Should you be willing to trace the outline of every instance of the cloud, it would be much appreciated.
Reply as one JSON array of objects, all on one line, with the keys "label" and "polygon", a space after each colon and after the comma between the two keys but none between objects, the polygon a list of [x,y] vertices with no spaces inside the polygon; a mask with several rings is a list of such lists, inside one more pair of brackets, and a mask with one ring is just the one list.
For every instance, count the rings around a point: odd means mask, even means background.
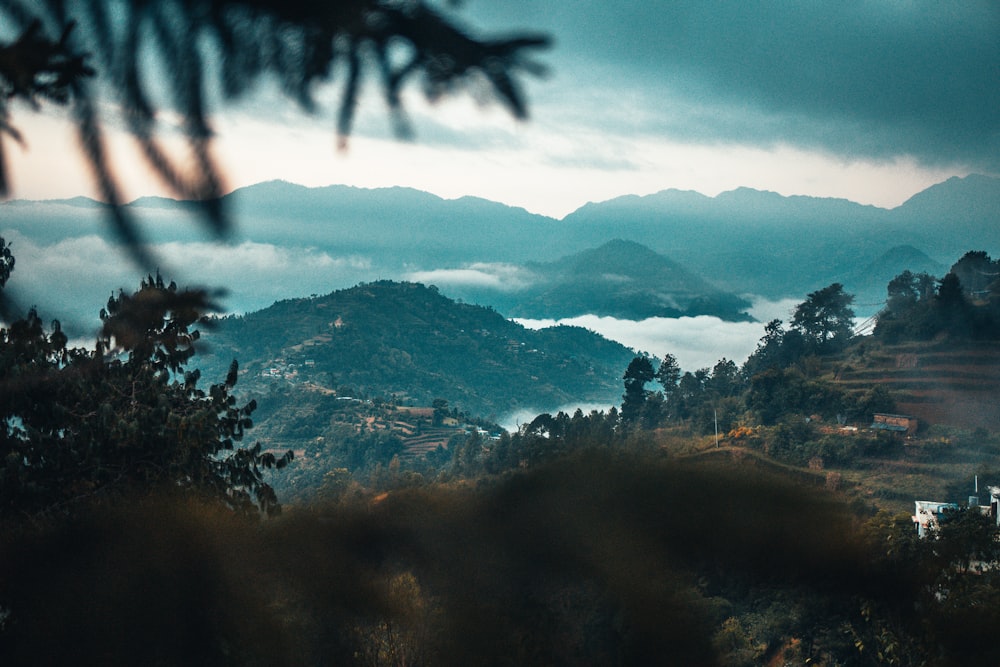
[{"label": "cloud", "polygon": [[369,258],[358,256],[334,257],[327,253],[313,248],[287,247],[264,243],[244,242],[234,245],[203,243],[170,243],[157,246],[157,250],[178,277],[178,282],[189,281],[209,286],[225,286],[228,295],[224,303],[229,310],[244,312],[269,306],[276,300],[328,293],[336,289],[350,286],[370,277],[371,263]]},{"label": "cloud", "polygon": [[[563,109],[564,116],[605,128],[609,134],[644,132],[698,142],[710,141],[758,146],[793,145],[853,159],[915,157],[928,164],[960,163],[987,170],[1000,170],[1000,87],[995,84],[1000,61],[1000,5],[990,0],[950,3],[916,0],[909,2],[789,3],[697,2],[652,3],[642,0],[607,3],[594,0],[469,2],[468,17],[488,27],[528,26],[552,32],[558,47],[547,57],[556,73],[552,88],[538,87],[538,105]],[[619,113],[623,108],[641,110],[623,123]]]},{"label": "cloud", "polygon": [[522,290],[534,283],[534,275],[523,267],[502,263],[472,263],[465,267],[456,269],[439,269],[411,272],[403,276],[404,280],[455,288],[467,287],[492,289],[504,292],[513,292]]},{"label": "cloud", "polygon": [[139,284],[137,274],[118,249],[96,236],[67,239],[51,245],[38,244],[16,230],[5,230],[2,235],[9,241],[15,257],[15,268],[6,289],[20,308],[36,307],[43,320],[60,319],[69,331],[77,334],[97,329],[99,311],[119,288],[131,283]]},{"label": "cloud", "polygon": [[593,411],[599,411],[608,412],[612,407],[619,408],[621,404],[610,403],[606,404],[600,403],[571,403],[552,408],[535,409],[527,408],[517,410],[507,414],[500,418],[497,423],[509,432],[517,432],[521,425],[528,424],[541,414],[547,412],[553,415],[562,412],[572,416],[579,408],[585,415]]},{"label": "cloud", "polygon": [[784,299],[777,301],[771,301],[760,299],[754,299],[750,297],[753,304],[748,313],[757,320],[765,323],[774,319],[778,319],[787,322],[790,320],[795,307],[801,303],[804,299]]},{"label": "cloud", "polygon": [[[203,242],[185,243],[173,242],[154,246],[154,252],[162,261],[161,271],[165,278],[184,286],[223,289],[222,307],[231,312],[244,312],[265,308],[276,300],[328,293],[373,278],[370,259],[360,256],[335,257],[313,248],[281,247],[269,244],[247,242],[231,245]],[[97,315],[109,297],[120,289],[135,290],[144,274],[128,262],[118,247],[97,236],[67,239],[51,245],[40,244],[13,230],[6,230],[3,235],[11,244],[16,259],[15,270],[9,285],[13,297],[23,308],[36,304],[43,319],[59,318],[76,332],[97,328]]]},{"label": "cloud", "polygon": [[559,320],[532,320],[516,319],[518,323],[529,328],[543,328],[560,324],[583,327],[638,351],[643,351],[660,358],[667,353],[674,354],[683,370],[692,372],[700,368],[713,367],[717,361],[724,357],[741,365],[753,351],[764,332],[764,324],[760,322],[726,322],[715,317],[651,318],[639,321],[585,315],[577,317]]}]

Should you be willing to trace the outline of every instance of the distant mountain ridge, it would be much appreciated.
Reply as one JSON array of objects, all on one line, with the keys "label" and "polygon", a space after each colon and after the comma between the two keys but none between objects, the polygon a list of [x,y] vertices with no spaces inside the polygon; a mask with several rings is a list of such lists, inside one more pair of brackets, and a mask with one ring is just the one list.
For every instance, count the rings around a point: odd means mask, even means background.
[{"label": "distant mountain ridge", "polygon": [[907,269],[914,274],[924,273],[940,277],[947,273],[951,265],[935,261],[926,254],[910,245],[902,245],[887,249],[885,253],[869,264],[843,276],[838,282],[851,286],[851,293],[855,295],[855,302],[862,306],[880,302],[885,299],[887,286],[891,280]]},{"label": "distant mountain ridge", "polygon": [[[602,246],[613,239],[637,243],[681,266],[722,293],[796,299],[833,282],[843,282],[847,291],[863,293],[867,303],[881,296],[860,282],[865,268],[879,262],[890,249],[908,245],[942,266],[949,266],[970,249],[1000,255],[1000,178],[975,175],[950,179],[928,188],[894,209],[883,209],[839,199],[792,196],[741,188],[710,197],[691,191],[667,190],[644,196],[630,195],[585,205],[560,220],[471,196],[450,200],[409,188],[366,189],[335,185],[315,189],[276,180],[242,188],[223,198],[238,225],[232,241],[268,245],[291,252],[325,253],[332,258],[357,257],[366,268],[330,287],[347,287],[357,282],[382,278],[403,279],[420,271],[465,270],[484,264],[534,268]],[[44,249],[72,239],[108,234],[102,205],[78,199],[48,202],[7,202],[0,204],[0,235],[19,235]],[[186,243],[210,240],[189,202],[144,197],[128,205],[152,243]],[[513,285],[503,285],[503,277],[485,276],[507,291],[498,291],[495,306],[537,314],[547,299],[538,294],[517,302]],[[251,310],[266,306],[248,295],[227,308]],[[117,285],[95,285],[101,304]],[[205,276],[173,276],[180,282],[206,282]],[[239,267],[231,268],[228,287],[240,281]],[[305,296],[292,285],[288,296]]]}]

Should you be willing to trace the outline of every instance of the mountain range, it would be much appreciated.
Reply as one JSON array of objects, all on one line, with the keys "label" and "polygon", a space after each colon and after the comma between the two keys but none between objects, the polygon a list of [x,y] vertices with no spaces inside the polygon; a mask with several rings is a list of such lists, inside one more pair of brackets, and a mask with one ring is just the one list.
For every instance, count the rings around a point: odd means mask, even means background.
[{"label": "mountain range", "polygon": [[[637,278],[618,267],[604,271],[586,254],[602,247],[604,258],[628,255],[605,245],[613,240],[638,244],[661,257],[654,262],[635,246],[634,265],[654,270],[636,290],[618,289],[604,303],[605,314],[634,317],[710,312],[728,318],[740,318],[742,297],[796,298],[838,281],[863,304],[883,301],[886,279],[906,269],[943,271],[968,250],[1000,251],[1000,178],[972,175],[935,184],[894,209],[884,209],[839,199],[791,196],[742,188],[710,197],[689,191],[667,190],[648,196],[626,196],[586,205],[559,220],[471,196],[450,200],[407,188],[362,189],[343,186],[312,188],[281,182],[268,182],[236,190],[223,200],[239,226],[228,244],[193,254],[190,245],[212,240],[190,202],[145,197],[128,205],[148,239],[160,249],[164,267],[176,281],[226,287],[230,295],[225,308],[239,313],[259,309],[283,297],[300,297],[380,279],[411,280],[436,284],[445,294],[530,317],[557,317],[600,306],[604,292]],[[0,235],[14,242],[18,265],[12,285],[35,290],[22,298],[29,303],[61,295],[60,307],[84,309],[91,318],[114,288],[135,288],[138,272],[124,265],[116,274],[75,260],[81,244],[102,238],[107,247],[91,248],[93,258],[114,251],[102,205],[85,198],[41,202],[11,201],[0,205]],[[589,301],[579,282],[568,279],[575,274],[591,280]],[[34,251],[40,257],[36,271],[29,256]],[[93,284],[113,277],[122,284]],[[246,266],[251,249],[256,264]],[[642,310],[627,305],[641,300]]]}]

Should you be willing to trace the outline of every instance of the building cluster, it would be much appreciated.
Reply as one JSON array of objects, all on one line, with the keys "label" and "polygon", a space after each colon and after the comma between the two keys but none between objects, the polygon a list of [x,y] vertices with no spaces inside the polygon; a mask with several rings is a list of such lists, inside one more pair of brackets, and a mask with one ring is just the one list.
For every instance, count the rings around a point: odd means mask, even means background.
[{"label": "building cluster", "polygon": [[[950,516],[960,511],[961,507],[958,503],[937,501],[917,500],[915,504],[915,510],[912,520],[920,538],[926,537],[936,531],[940,525],[948,520]],[[983,515],[992,517],[1000,529],[1000,487],[989,487],[990,497],[988,504],[981,505],[979,495],[969,495],[968,500],[968,508],[977,508]]]},{"label": "building cluster", "polygon": [[315,366],[315,360],[307,359],[302,364],[288,363],[282,360],[276,360],[269,366],[261,370],[260,377],[268,380],[282,379],[291,381],[295,381],[299,376],[300,369],[307,369]]}]

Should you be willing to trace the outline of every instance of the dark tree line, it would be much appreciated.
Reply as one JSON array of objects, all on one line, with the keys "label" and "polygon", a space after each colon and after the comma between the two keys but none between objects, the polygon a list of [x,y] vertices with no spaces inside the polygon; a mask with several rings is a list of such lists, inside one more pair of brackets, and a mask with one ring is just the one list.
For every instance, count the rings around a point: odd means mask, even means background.
[{"label": "dark tree line", "polygon": [[281,509],[272,487],[264,481],[263,470],[284,466],[292,457],[263,451],[260,444],[241,445],[257,404],[239,405],[232,394],[238,374],[235,360],[224,381],[201,390],[199,372],[185,370],[200,336],[196,327],[213,305],[205,291],[180,289],[157,275],[143,280],[137,293],[112,296],[101,313],[102,327],[94,348],[71,347],[57,320],[47,327],[35,310],[0,330],[0,507],[5,521],[42,520],[72,516],[83,507],[127,502],[157,494],[190,496],[218,503],[241,513],[274,513]]},{"label": "dark tree line", "polygon": [[937,279],[925,273],[914,274],[905,270],[887,285],[887,299],[885,308],[879,313],[874,333],[877,338],[891,343],[909,340],[929,340],[941,334],[957,339],[996,339],[1000,333],[1000,262],[992,260],[985,251],[970,251],[957,261],[943,278]]},{"label": "dark tree line", "polygon": [[[785,375],[788,369],[805,357],[832,353],[844,349],[853,338],[853,296],[844,292],[842,284],[836,283],[810,294],[794,311],[790,327],[787,331],[780,320],[769,322],[756,350],[741,367],[724,357],[711,368],[682,371],[673,355],[667,353],[654,370],[653,359],[643,355],[636,357],[625,371],[621,421],[624,428],[649,429],[686,422],[703,434],[719,429],[723,434],[733,428],[748,411],[764,424],[773,423],[780,413],[815,411],[817,400],[806,406],[806,400],[790,400],[790,388],[795,384]],[[648,390],[646,385],[656,379],[662,389]],[[808,392],[813,399],[816,392]]]},{"label": "dark tree line", "polygon": [[[810,293],[794,310],[788,328],[780,319],[769,322],[755,350],[742,366],[723,358],[712,367],[683,372],[674,356],[667,353],[660,362],[644,354],[635,357],[624,372],[621,409],[607,412],[542,414],[497,444],[475,442],[477,466],[464,466],[461,475],[493,474],[554,459],[580,449],[624,446],[636,435],[663,427],[683,426],[695,433],[725,435],[742,426],[778,427],[762,445],[774,457],[803,466],[814,456],[845,463],[858,454],[885,450],[891,443],[871,442],[856,451],[830,438],[824,439],[804,418],[815,416],[842,423],[867,423],[875,413],[896,411],[895,399],[885,387],[877,384],[864,391],[849,391],[817,376],[818,358],[842,352],[855,341],[853,298],[840,283]],[[958,337],[995,336],[996,328],[989,316],[1000,293],[997,264],[984,253],[969,252],[941,280],[905,272],[888,283],[887,306],[879,315],[874,337],[889,342],[899,341],[897,326],[913,328],[925,338],[945,332]],[[960,276],[964,275],[974,289],[962,289]]]}]

